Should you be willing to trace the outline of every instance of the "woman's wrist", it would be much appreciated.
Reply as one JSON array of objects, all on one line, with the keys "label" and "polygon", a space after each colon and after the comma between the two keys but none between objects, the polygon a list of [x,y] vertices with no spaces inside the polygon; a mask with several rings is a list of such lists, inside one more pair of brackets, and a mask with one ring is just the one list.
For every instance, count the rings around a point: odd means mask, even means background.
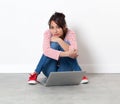
[{"label": "woman's wrist", "polygon": [[69,51],[61,51],[60,56],[61,57],[69,57],[70,55]]},{"label": "woman's wrist", "polygon": [[57,41],[58,44],[62,43],[61,42],[61,38],[58,38]]},{"label": "woman's wrist", "polygon": [[69,51],[65,51],[67,52],[67,56],[69,57],[70,55]]}]

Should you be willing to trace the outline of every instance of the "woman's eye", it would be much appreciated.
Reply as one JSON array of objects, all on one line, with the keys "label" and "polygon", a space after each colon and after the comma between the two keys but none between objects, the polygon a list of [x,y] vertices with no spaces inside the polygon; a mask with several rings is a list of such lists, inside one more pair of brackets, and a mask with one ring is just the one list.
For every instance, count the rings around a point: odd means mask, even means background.
[{"label": "woman's eye", "polygon": [[51,26],[50,29],[53,29],[55,27]]},{"label": "woman's eye", "polygon": [[57,26],[58,30],[60,27],[61,26]]},{"label": "woman's eye", "polygon": [[54,27],[55,26],[50,26],[50,29],[56,29],[54,28],[58,29],[62,28],[60,26]]}]

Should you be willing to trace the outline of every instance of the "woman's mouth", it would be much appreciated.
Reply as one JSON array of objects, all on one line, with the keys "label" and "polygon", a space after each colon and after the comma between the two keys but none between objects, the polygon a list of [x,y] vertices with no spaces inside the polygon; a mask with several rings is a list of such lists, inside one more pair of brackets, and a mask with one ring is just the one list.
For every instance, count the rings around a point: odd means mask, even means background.
[{"label": "woman's mouth", "polygon": [[54,34],[54,36],[59,36],[59,34]]}]

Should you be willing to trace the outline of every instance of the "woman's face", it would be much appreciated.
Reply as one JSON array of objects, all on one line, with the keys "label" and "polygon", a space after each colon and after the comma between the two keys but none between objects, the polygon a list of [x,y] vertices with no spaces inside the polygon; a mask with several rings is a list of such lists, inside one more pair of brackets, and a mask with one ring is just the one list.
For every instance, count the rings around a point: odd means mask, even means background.
[{"label": "woman's face", "polygon": [[53,21],[51,21],[50,27],[50,31],[53,36],[59,37],[63,35],[63,31],[61,27],[60,27]]}]

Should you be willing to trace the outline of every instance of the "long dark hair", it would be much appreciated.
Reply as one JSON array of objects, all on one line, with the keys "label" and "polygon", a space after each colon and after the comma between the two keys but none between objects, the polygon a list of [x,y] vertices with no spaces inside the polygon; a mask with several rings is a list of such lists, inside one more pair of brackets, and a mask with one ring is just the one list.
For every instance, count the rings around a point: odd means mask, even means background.
[{"label": "long dark hair", "polygon": [[63,32],[63,34],[61,38],[64,39],[66,35],[68,30],[67,25],[65,19],[65,15],[63,13],[55,12],[50,18],[48,22],[49,27],[50,29],[51,21],[54,21],[58,26],[62,28]]}]

